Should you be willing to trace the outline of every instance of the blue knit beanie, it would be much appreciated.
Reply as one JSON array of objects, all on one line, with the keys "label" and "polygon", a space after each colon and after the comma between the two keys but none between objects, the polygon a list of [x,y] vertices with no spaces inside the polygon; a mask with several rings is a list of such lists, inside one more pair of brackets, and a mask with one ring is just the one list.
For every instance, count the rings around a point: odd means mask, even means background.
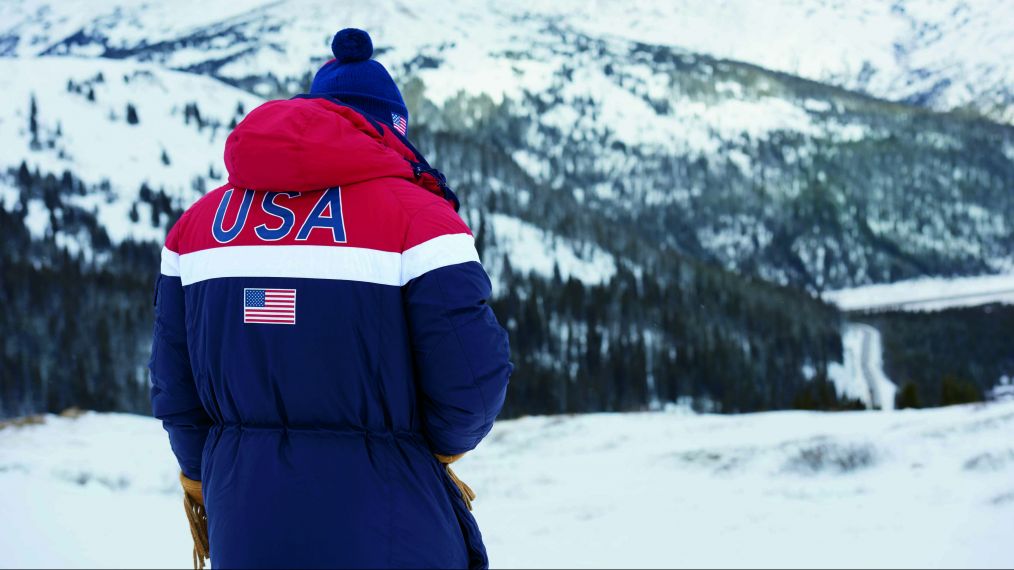
[{"label": "blue knit beanie", "polygon": [[370,36],[363,30],[348,28],[335,33],[331,46],[335,59],[328,62],[319,69],[312,82],[310,93],[335,97],[398,131],[403,135],[407,135],[408,111],[398,88],[384,66],[372,59],[373,47]]}]

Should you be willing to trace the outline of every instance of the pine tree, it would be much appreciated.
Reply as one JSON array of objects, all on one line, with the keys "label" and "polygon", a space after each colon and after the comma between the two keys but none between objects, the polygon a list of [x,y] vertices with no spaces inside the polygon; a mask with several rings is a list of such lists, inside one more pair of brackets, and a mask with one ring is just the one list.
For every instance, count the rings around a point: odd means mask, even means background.
[{"label": "pine tree", "polygon": [[38,109],[36,98],[33,92],[30,97],[29,121],[30,143],[30,148],[33,150],[39,150],[41,147],[39,136]]},{"label": "pine tree", "polygon": [[136,109],[132,103],[128,103],[126,109],[126,120],[128,124],[135,125],[139,123],[139,120]]},{"label": "pine tree", "polygon": [[941,385],[941,396],[940,401],[943,406],[968,403],[981,401],[982,397],[975,385],[971,382],[957,377],[953,375],[947,375],[943,377]]},{"label": "pine tree", "polygon": [[912,382],[907,382],[897,394],[895,405],[897,409],[903,409],[910,408],[917,409],[922,407],[921,401],[916,384]]},{"label": "pine tree", "polygon": [[28,189],[33,181],[33,177],[27,166],[26,162],[23,159],[19,166],[17,176],[17,183],[20,188],[24,189]]}]

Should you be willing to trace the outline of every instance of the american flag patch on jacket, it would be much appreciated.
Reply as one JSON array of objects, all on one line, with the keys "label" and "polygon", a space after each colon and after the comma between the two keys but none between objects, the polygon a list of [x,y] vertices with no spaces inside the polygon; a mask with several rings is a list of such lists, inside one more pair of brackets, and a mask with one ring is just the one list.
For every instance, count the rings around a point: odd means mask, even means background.
[{"label": "american flag patch on jacket", "polygon": [[243,303],[244,308],[243,323],[260,324],[283,324],[294,325],[296,313],[296,289],[278,289],[244,288]]},{"label": "american flag patch on jacket", "polygon": [[406,118],[396,113],[392,113],[392,123],[394,128],[402,135],[406,135],[407,129],[407,122]]}]

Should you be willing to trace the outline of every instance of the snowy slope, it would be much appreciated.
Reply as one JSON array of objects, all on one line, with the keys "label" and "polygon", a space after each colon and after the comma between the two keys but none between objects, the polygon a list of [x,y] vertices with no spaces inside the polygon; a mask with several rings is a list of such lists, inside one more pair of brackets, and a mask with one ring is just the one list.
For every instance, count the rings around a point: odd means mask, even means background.
[{"label": "snowy slope", "polygon": [[[528,418],[498,423],[488,440],[460,463],[457,472],[479,492],[475,511],[495,567],[1010,567],[1014,560],[1008,537],[1014,522],[1014,406],[1014,402],[884,414],[786,412],[732,416],[698,416],[675,412]],[[88,414],[76,420],[48,416],[44,425],[0,429],[0,510],[11,523],[0,536],[0,567],[187,567],[190,563],[190,541],[176,486],[176,470],[164,432],[155,420],[136,416]]]},{"label": "snowy slope", "polygon": [[[185,10],[181,19],[177,4],[127,4],[109,16],[97,17],[71,3],[51,6],[37,22],[27,16],[11,37],[19,39],[14,54],[21,58],[35,54],[118,57],[156,63],[163,67],[211,75],[266,95],[299,92],[303,79],[329,57],[328,40],[338,26],[357,25],[370,30],[377,43],[378,57],[399,76],[413,75],[424,81],[426,101],[440,107],[461,93],[473,96],[485,95],[498,102],[542,94],[560,82],[560,73],[570,68],[572,74],[560,93],[568,103],[590,97],[599,111],[592,122],[567,105],[555,106],[542,121],[549,126],[571,131],[575,126],[591,136],[607,133],[627,145],[657,147],[681,152],[716,153],[723,141],[741,136],[760,138],[782,129],[814,135],[823,134],[801,102],[789,102],[760,90],[744,98],[740,85],[717,86],[719,97],[708,100],[673,92],[671,80],[644,62],[628,62],[630,69],[619,70],[635,84],[625,87],[592,64],[597,56],[567,42],[581,38],[562,37],[540,19],[520,18],[475,4],[453,2],[431,8],[431,14],[440,13],[444,36],[428,33],[419,23],[420,14],[401,10],[399,4],[382,4],[367,11],[333,16],[330,3],[255,3],[241,15],[227,16],[228,11]],[[864,134],[854,129],[833,129],[827,136],[851,138]],[[676,97],[669,112],[661,112],[650,103]],[[619,54],[627,50],[629,39],[612,46]],[[58,33],[81,26],[69,39]],[[34,38],[30,47],[22,47],[26,37]],[[16,12],[16,3],[6,7]],[[56,19],[61,25],[47,24]]]},{"label": "snowy slope", "polygon": [[551,29],[570,29],[597,37],[616,38],[680,48],[748,62],[896,100],[908,100],[940,109],[975,107],[1002,121],[1014,121],[1014,42],[1014,4],[1004,0],[906,0],[895,2],[829,0],[817,3],[800,1],[702,0],[631,2],[600,0],[590,7],[573,0],[558,2],[430,2],[424,7],[410,7],[392,0],[336,8],[323,0],[216,2],[183,1],[163,4],[132,0],[38,2],[25,0],[0,5],[0,54],[25,56],[45,53],[154,58],[174,68],[214,67],[217,73],[238,80],[267,72],[284,79],[295,75],[293,69],[325,56],[319,50],[336,28],[349,25],[365,27],[384,39],[385,57],[392,63],[409,62],[421,54],[443,60],[437,72],[451,83],[439,83],[451,95],[460,87],[495,93],[512,83],[501,80],[515,73],[539,77],[543,65],[516,65],[497,54],[525,49]]},{"label": "snowy slope", "polygon": [[[195,178],[204,178],[203,186],[209,190],[225,180],[221,157],[229,123],[238,116],[238,108],[250,109],[262,102],[259,98],[209,77],[168,70],[148,64],[100,59],[46,57],[42,58],[0,58],[0,86],[6,103],[0,110],[0,171],[17,168],[23,159],[29,169],[58,175],[67,169],[89,186],[110,182],[109,192],[95,192],[68,198],[74,204],[97,212],[98,218],[115,243],[127,237],[160,241],[166,228],[153,228],[148,216],[141,215],[138,222],[131,222],[127,216],[142,184],[162,190],[184,207],[202,195],[195,187]],[[39,146],[33,149],[29,127],[31,98],[36,99]],[[185,117],[185,106],[198,101],[203,127]],[[139,122],[131,125],[126,120],[128,103],[134,106]],[[7,191],[6,203],[12,202]]]},{"label": "snowy slope", "polygon": [[[109,191],[69,197],[67,201],[94,213],[115,244],[126,238],[161,241],[166,227],[153,225],[143,207],[136,222],[129,219],[129,210],[138,201],[141,185],[164,191],[181,209],[200,197],[202,191],[225,182],[221,155],[230,124],[264,100],[210,77],[168,70],[155,65],[110,59],[48,56],[35,58],[0,58],[0,88],[12,104],[0,109],[0,144],[6,151],[0,158],[0,172],[17,169],[22,159],[30,170],[56,174],[68,171],[90,186],[109,182]],[[515,271],[551,277],[557,265],[564,280],[571,276],[590,285],[604,282],[615,273],[614,257],[592,244],[576,244],[508,215],[491,215],[489,230],[496,246],[490,253],[496,267],[507,254]],[[26,223],[35,238],[42,238],[50,227],[49,217],[41,196],[29,202]],[[12,210],[20,197],[16,187],[0,179],[0,205]],[[29,128],[30,104],[35,98],[40,144],[33,149]],[[203,126],[185,116],[186,105],[197,103]],[[58,242],[76,252],[81,245],[71,236],[57,235]],[[126,120],[127,104],[134,106],[140,122],[130,125]]]},{"label": "snowy slope", "polygon": [[487,222],[495,246],[485,251],[486,267],[496,275],[502,275],[504,255],[508,259],[512,272],[533,273],[548,278],[553,277],[555,270],[559,270],[562,280],[573,278],[589,285],[605,284],[616,272],[616,262],[614,257],[593,244],[580,244],[561,238],[516,218],[500,214],[492,214]]},{"label": "snowy slope", "polygon": [[1014,5],[1006,0],[906,0],[891,2],[844,0],[803,1],[797,0],[682,0],[632,4],[621,0],[599,0],[591,10],[583,9],[583,1],[546,2],[525,0],[525,10],[549,19],[558,18],[587,33],[678,47],[747,62],[868,93],[885,99],[913,101],[939,110],[973,106],[1004,122],[1014,121]]}]

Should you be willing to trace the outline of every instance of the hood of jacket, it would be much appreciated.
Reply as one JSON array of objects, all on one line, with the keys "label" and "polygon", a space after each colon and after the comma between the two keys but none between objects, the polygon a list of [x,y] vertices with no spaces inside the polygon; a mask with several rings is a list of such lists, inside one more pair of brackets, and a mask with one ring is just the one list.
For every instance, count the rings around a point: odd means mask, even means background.
[{"label": "hood of jacket", "polygon": [[366,117],[354,108],[328,98],[299,97],[292,99],[267,102],[253,110],[242,120],[227,138],[224,157],[230,184],[239,188],[276,191],[312,191],[388,177],[403,178],[456,203],[441,174],[426,163],[425,159],[394,131]]}]

